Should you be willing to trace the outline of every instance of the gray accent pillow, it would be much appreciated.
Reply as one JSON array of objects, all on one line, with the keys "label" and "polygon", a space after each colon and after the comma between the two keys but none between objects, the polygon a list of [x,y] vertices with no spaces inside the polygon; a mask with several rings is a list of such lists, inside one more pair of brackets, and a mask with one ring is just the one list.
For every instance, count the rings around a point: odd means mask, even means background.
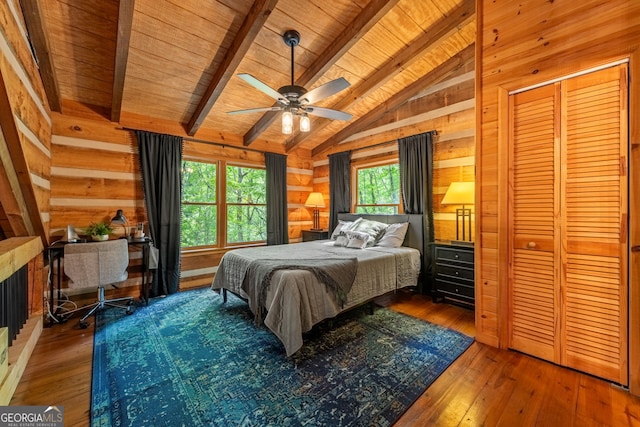
[{"label": "gray accent pillow", "polygon": [[[359,218],[354,221],[346,221],[340,220],[331,235],[331,240],[336,240],[339,235],[351,229],[355,224],[359,223],[362,219],[363,218]],[[341,245],[336,245],[339,246]]]},{"label": "gray accent pillow", "polygon": [[334,246],[337,246],[346,247],[348,243],[348,239],[346,235],[344,233],[340,233],[335,239]]},{"label": "gray accent pillow", "polygon": [[380,222],[363,218],[359,218],[360,220],[355,223],[350,227],[349,231],[354,231],[363,232],[369,235],[373,238],[374,243],[380,238],[388,226],[387,224]]},{"label": "gray accent pillow", "polygon": [[351,248],[362,249],[369,246],[373,246],[374,238],[368,234],[363,232],[353,231],[346,231],[346,236],[348,240],[346,247]]}]

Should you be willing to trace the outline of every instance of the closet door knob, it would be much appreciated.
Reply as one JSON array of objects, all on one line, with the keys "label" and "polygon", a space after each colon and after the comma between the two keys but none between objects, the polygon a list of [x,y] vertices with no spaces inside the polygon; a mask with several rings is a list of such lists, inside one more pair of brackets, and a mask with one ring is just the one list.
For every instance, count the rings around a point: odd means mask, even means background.
[{"label": "closet door knob", "polygon": [[536,247],[536,243],[534,242],[528,242],[527,247],[527,248],[532,249]]}]

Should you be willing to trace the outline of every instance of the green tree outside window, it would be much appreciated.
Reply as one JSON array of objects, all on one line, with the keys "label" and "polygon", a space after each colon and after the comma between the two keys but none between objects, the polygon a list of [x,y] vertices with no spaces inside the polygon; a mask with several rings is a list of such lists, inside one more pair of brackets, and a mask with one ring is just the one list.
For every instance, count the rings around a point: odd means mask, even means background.
[{"label": "green tree outside window", "polygon": [[266,171],[262,169],[227,165],[226,172],[227,238],[227,243],[257,242],[266,240]]},{"label": "green tree outside window", "polygon": [[356,213],[381,214],[397,214],[399,210],[400,198],[399,163],[357,169],[356,208]]},{"label": "green tree outside window", "polygon": [[209,246],[217,244],[217,214],[218,210],[217,201],[217,165],[213,164],[189,161],[183,161],[182,178],[182,207],[181,230],[181,247]]}]

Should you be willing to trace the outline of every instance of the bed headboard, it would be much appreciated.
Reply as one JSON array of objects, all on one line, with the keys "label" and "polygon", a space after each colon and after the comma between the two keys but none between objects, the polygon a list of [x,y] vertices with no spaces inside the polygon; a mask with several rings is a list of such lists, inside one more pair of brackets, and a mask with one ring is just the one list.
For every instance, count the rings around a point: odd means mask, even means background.
[{"label": "bed headboard", "polygon": [[[358,218],[364,218],[388,224],[396,223],[409,222],[409,226],[403,244],[405,246],[417,249],[424,255],[425,236],[424,235],[424,215],[420,214],[365,214],[343,213],[338,213],[338,219],[345,221],[352,221]],[[330,234],[333,230],[329,230]]]}]

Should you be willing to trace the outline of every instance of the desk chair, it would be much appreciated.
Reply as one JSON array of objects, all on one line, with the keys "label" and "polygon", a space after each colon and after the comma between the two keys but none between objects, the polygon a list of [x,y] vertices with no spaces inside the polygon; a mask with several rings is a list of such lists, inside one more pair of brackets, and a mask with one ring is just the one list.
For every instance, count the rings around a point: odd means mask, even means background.
[{"label": "desk chair", "polygon": [[[79,243],[71,243],[64,246],[64,272],[69,278],[69,288],[97,287],[98,299],[95,303],[63,313],[65,319],[79,310],[90,309],[80,320],[80,327],[84,329],[88,326],[87,318],[96,312],[108,306],[125,309],[127,314],[131,314],[135,309],[132,296],[105,300],[104,286],[117,284],[126,280],[128,276],[127,269],[129,263],[128,246],[126,239],[120,239],[101,242]],[[126,304],[120,304],[126,301]]]}]

